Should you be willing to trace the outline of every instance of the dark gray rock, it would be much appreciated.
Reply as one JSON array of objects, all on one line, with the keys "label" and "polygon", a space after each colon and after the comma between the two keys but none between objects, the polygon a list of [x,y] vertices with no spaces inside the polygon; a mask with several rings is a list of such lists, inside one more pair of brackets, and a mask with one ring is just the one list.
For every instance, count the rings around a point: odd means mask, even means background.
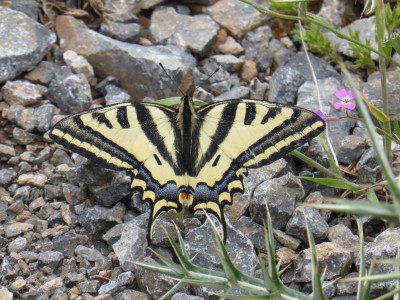
[{"label": "dark gray rock", "polygon": [[110,22],[102,23],[100,27],[100,33],[101,33],[110,37],[117,40],[130,43],[135,43],[139,41],[139,39],[145,35],[144,28],[140,25],[136,23],[130,23]]},{"label": "dark gray rock", "polygon": [[13,202],[20,200],[25,203],[27,203],[29,199],[32,188],[29,186],[22,186],[16,190],[14,195],[13,198]]},{"label": "dark gray rock", "polygon": [[39,4],[36,0],[19,0],[17,1],[11,1],[12,3],[11,8],[14,10],[21,12],[25,14],[32,19],[38,22]]},{"label": "dark gray rock", "polygon": [[119,263],[123,270],[128,271],[134,271],[135,268],[131,261],[135,260],[140,261],[145,257],[147,246],[146,231],[142,229],[136,225],[132,222],[130,222],[123,224],[124,227],[120,239],[112,245],[112,247],[119,260]]},{"label": "dark gray rock", "polygon": [[57,251],[62,253],[64,257],[69,258],[73,256],[75,249],[76,248],[78,244],[78,240],[74,232],[72,231],[68,231],[67,233],[60,235],[54,237],[52,241],[53,243],[53,247],[54,251]]},{"label": "dark gray rock", "polygon": [[[129,289],[127,289],[123,291],[116,295],[114,299],[117,300],[130,300],[134,299],[143,300],[151,300],[151,297],[147,294],[137,291]],[[149,2],[151,1],[147,1],[145,2]]]},{"label": "dark gray rock", "polygon": [[40,106],[35,108],[33,115],[35,122],[36,120],[35,128],[39,131],[41,132],[45,132],[49,130],[51,125],[51,121],[54,115],[56,109],[54,105],[49,103],[50,104],[44,104]]},{"label": "dark gray rock", "polygon": [[[62,48],[73,50],[79,54],[85,56],[93,67],[97,76],[104,78],[111,75],[115,77],[119,80],[121,87],[128,91],[133,98],[137,101],[147,97],[151,97],[157,99],[165,97],[174,96],[178,93],[178,88],[185,92],[192,84],[192,69],[195,65],[195,61],[193,57],[173,46],[149,46],[145,47],[140,45],[120,42],[104,36],[88,29],[84,24],[69,16],[62,16],[57,18],[56,29],[60,39]],[[176,79],[180,86],[171,84],[170,75]],[[168,76],[159,66],[160,61],[162,63],[170,76]]]},{"label": "dark gray rock", "polygon": [[323,218],[316,209],[307,207],[297,207],[287,223],[286,227],[285,232],[300,239],[305,242],[308,242],[304,214],[307,218],[310,226],[311,232],[313,235],[315,240],[318,241],[326,237],[328,232],[329,226]]},{"label": "dark gray rock", "polygon": [[[400,245],[400,228],[389,228],[384,231],[376,237],[374,241],[369,243],[365,245],[364,249],[365,253],[365,261],[367,270],[374,262],[373,274],[389,274],[397,272],[396,266],[389,264],[382,263],[378,264],[374,263],[375,262],[378,260],[395,259]],[[391,291],[396,287],[396,280],[391,280],[389,281],[380,281],[372,283],[371,288],[371,292],[375,295],[382,295],[386,292]],[[360,257],[358,256],[356,261],[356,265],[359,266],[360,261]]]},{"label": "dark gray rock", "polygon": [[46,251],[39,254],[38,263],[38,267],[39,269],[45,267],[49,268],[53,271],[54,271],[59,267],[60,267],[64,258],[64,256],[61,252],[55,251]]},{"label": "dark gray rock", "polygon": [[91,248],[86,247],[81,245],[78,245],[75,249],[75,254],[76,254],[91,262],[98,262],[103,260],[103,256],[98,250]]},{"label": "dark gray rock", "polygon": [[6,187],[7,186],[10,184],[14,176],[14,174],[12,170],[10,169],[1,169],[0,172],[0,186]]},{"label": "dark gray rock", "polygon": [[8,277],[12,275],[15,272],[11,264],[11,263],[7,257],[4,257],[0,265],[0,276]]},{"label": "dark gray rock", "polygon": [[165,43],[169,40],[174,41],[177,45],[181,44],[185,48],[187,47],[191,51],[201,56],[207,54],[215,42],[219,28],[218,24],[208,15],[202,15],[188,16],[177,13],[173,7],[161,7],[153,12],[151,18],[150,31],[151,39],[157,44]]},{"label": "dark gray rock", "polygon": [[[396,69],[392,70],[388,70],[386,75],[387,77],[387,96],[389,111],[389,115],[390,119],[394,120],[398,120],[400,117],[400,85],[397,79],[399,78],[400,74],[400,70]],[[370,75],[367,82],[363,84],[363,92],[367,98],[371,103],[377,107],[382,110],[383,109],[381,80],[379,72],[375,72]]]},{"label": "dark gray rock", "polygon": [[[324,272],[324,279],[329,280],[346,275],[350,268],[352,260],[352,255],[350,251],[339,246],[333,243],[325,242],[327,243],[322,243],[315,246],[317,254],[319,268],[319,272]],[[311,252],[309,248],[300,252],[298,256],[294,261],[293,268],[294,266],[294,281],[301,282],[311,282],[312,278],[312,271]]]},{"label": "dark gray rock", "polygon": [[262,224],[266,217],[266,210],[265,205],[267,202],[270,211],[272,224],[275,229],[280,229],[285,226],[290,216],[292,215],[295,208],[295,203],[303,199],[304,193],[300,180],[290,173],[279,178],[275,178],[264,182],[257,186],[257,187],[254,191],[250,206],[250,214],[253,220],[260,224]]},{"label": "dark gray rock", "polygon": [[269,42],[272,38],[272,34],[271,30],[269,26],[260,26],[254,30],[247,33],[243,39],[242,44],[245,49],[245,59],[250,60],[256,62],[258,72],[266,72],[268,68],[270,68],[272,64],[272,55],[273,55],[269,46]]},{"label": "dark gray rock", "polygon": [[235,99],[249,98],[249,96],[250,92],[248,87],[240,86],[239,87],[235,87],[228,91],[216,97],[215,96],[215,100],[220,101],[222,100]]},{"label": "dark gray rock", "polygon": [[78,287],[81,293],[97,293],[99,289],[100,285],[99,281],[97,280],[89,280],[81,282],[78,285]]},{"label": "dark gray rock", "polygon": [[91,234],[98,234],[103,233],[118,223],[122,223],[123,218],[125,211],[125,205],[121,203],[117,203],[114,207],[108,208],[102,206],[96,205],[92,208],[88,208],[82,211],[79,216],[79,223]]},{"label": "dark gray rock", "polygon": [[[339,300],[342,300],[340,299],[347,300],[351,300],[356,298],[348,297],[345,296],[352,295],[356,295],[358,288],[358,281],[353,279],[357,279],[360,275],[356,272],[352,272],[343,277],[343,280],[339,280],[337,283],[337,291],[336,295],[340,297],[333,298]],[[352,279],[355,281],[347,281],[347,282],[344,280],[350,280],[348,279]]]},{"label": "dark gray rock", "polygon": [[0,19],[2,20],[0,28],[0,39],[5,47],[2,47],[0,53],[0,84],[15,77],[25,71],[32,69],[35,65],[41,61],[44,56],[50,49],[56,40],[55,34],[51,31],[22,13],[10,9],[6,7],[0,7]]},{"label": "dark gray rock", "polygon": [[[184,239],[187,252],[190,257],[195,257],[193,262],[204,267],[212,269],[221,269],[220,259],[215,251],[215,245],[212,241],[214,237],[211,227],[207,219],[200,227],[189,230]],[[226,248],[231,258],[235,260],[235,266],[244,273],[249,275],[253,275],[257,264],[257,260],[252,243],[242,232],[233,227],[227,219],[227,231]],[[218,222],[214,216],[210,214],[210,216],[214,223],[218,227]]]},{"label": "dark gray rock", "polygon": [[113,296],[119,292],[121,291],[122,287],[118,282],[112,280],[100,286],[99,291],[98,290],[99,295],[108,294],[112,296]]},{"label": "dark gray rock", "polygon": [[71,272],[73,273],[67,273],[63,281],[66,287],[71,288],[77,286],[78,284],[86,281],[86,277],[81,273]]},{"label": "dark gray rock", "polygon": [[107,242],[107,244],[111,246],[120,239],[124,226],[123,224],[117,224],[106,232],[102,237],[103,240]]},{"label": "dark gray rock", "polygon": [[91,104],[91,91],[90,86],[86,78],[83,74],[72,74],[72,72],[68,67],[64,67],[61,72],[57,72],[53,78],[50,83],[49,90],[49,98],[52,102],[56,104],[63,114],[70,114],[80,112],[89,108]]},{"label": "dark gray rock", "polygon": [[[271,77],[270,82],[270,88],[268,100],[272,102],[276,102],[284,104],[296,104],[297,92],[299,88],[305,81],[312,81],[311,72],[305,71],[309,69],[306,57],[303,53],[298,53],[293,56],[290,59],[287,63],[278,67]],[[325,78],[332,77],[339,79],[340,77],[336,70],[325,61],[322,59],[315,56],[310,53],[310,59],[312,63],[316,77],[320,80]]]},{"label": "dark gray rock", "polygon": [[265,231],[263,226],[256,223],[250,218],[245,216],[242,216],[234,225],[234,227],[241,231],[246,237],[248,237],[258,251],[266,253],[266,248]]},{"label": "dark gray rock", "polygon": [[125,174],[125,172],[116,172],[112,172],[115,174],[112,178],[112,180],[101,185],[93,185],[89,186],[90,191],[95,199],[97,204],[108,206],[113,205],[124,197],[130,194],[131,190],[130,185],[132,181],[131,177]]},{"label": "dark gray rock", "polygon": [[163,212],[154,220],[152,232],[152,237],[151,244],[161,246],[168,247],[170,244],[165,232],[166,232],[176,240],[177,240],[177,233],[176,229],[174,225],[171,221],[168,212]]},{"label": "dark gray rock", "polygon": [[124,90],[121,88],[117,86],[113,85],[107,85],[105,88],[107,95],[106,93],[105,99],[106,101],[106,105],[117,104],[115,103],[131,102],[132,100],[131,96]]},{"label": "dark gray rock", "polygon": [[107,93],[107,88],[108,86],[112,86],[121,87],[117,78],[113,76],[107,76],[102,80],[95,86],[94,90],[96,94],[99,94],[99,96],[105,96]]},{"label": "dark gray rock", "polygon": [[124,272],[118,275],[117,279],[115,280],[122,286],[130,286],[134,283],[135,277],[134,273],[133,273],[129,271],[128,272]]},{"label": "dark gray rock", "polygon": [[192,295],[190,295],[182,293],[177,293],[172,296],[171,300],[204,300],[205,298],[200,297]]},{"label": "dark gray rock", "polygon": [[362,154],[366,148],[367,144],[364,138],[354,135],[349,135],[342,140],[341,146],[339,151],[337,154],[338,160],[343,163],[348,165],[349,164],[355,160],[361,157]]}]

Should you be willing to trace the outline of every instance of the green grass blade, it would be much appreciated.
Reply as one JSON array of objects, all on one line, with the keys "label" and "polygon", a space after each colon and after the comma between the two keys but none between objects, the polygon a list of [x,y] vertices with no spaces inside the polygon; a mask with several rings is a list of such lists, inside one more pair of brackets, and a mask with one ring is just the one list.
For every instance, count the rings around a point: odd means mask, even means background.
[{"label": "green grass blade", "polygon": [[335,188],[340,189],[355,191],[359,191],[365,188],[363,188],[363,187],[346,180],[347,179],[342,179],[324,178],[320,178],[301,176],[297,176],[301,179],[304,179],[313,182],[327,186]]}]

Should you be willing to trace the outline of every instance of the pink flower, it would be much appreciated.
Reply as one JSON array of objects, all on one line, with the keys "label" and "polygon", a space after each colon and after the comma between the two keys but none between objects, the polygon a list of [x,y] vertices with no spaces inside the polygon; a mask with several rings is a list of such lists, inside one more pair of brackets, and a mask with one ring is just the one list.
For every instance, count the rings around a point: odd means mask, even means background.
[{"label": "pink flower", "polygon": [[322,120],[326,122],[329,121],[334,121],[338,120],[338,117],[326,117],[322,111],[321,110],[317,110],[316,112],[315,110],[315,114],[319,116]]},{"label": "pink flower", "polygon": [[356,104],[353,102],[351,101],[354,99],[354,95],[352,91],[353,90],[349,90],[341,89],[335,93],[336,97],[341,100],[336,102],[333,105],[333,107],[337,110],[341,109],[342,108],[350,110],[354,110],[356,108]]}]

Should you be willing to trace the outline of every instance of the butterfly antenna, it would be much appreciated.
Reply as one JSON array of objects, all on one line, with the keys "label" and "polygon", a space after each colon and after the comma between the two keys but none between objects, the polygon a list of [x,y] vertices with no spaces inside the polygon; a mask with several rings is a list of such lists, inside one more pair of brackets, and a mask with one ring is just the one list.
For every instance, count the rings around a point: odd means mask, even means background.
[{"label": "butterfly antenna", "polygon": [[[212,77],[219,71],[223,68],[222,67],[220,64],[214,71],[211,75],[209,75],[206,79],[202,80],[203,82],[207,81]],[[196,90],[201,86],[195,86],[195,90]]]},{"label": "butterfly antenna", "polygon": [[177,83],[174,77],[171,76],[164,67],[162,63],[160,61],[159,64],[160,66],[164,72],[173,83],[181,94],[182,94],[182,96],[186,94],[182,92],[182,91],[177,84]]}]

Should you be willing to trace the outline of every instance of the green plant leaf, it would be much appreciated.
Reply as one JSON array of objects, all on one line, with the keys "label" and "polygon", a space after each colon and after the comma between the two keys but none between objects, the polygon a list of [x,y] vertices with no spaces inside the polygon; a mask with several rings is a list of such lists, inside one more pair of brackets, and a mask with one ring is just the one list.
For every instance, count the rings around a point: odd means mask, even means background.
[{"label": "green plant leaf", "polygon": [[322,178],[309,177],[301,176],[297,176],[301,179],[303,179],[317,183],[327,186],[340,189],[355,191],[359,191],[364,188],[352,182],[351,182],[344,179]]}]

